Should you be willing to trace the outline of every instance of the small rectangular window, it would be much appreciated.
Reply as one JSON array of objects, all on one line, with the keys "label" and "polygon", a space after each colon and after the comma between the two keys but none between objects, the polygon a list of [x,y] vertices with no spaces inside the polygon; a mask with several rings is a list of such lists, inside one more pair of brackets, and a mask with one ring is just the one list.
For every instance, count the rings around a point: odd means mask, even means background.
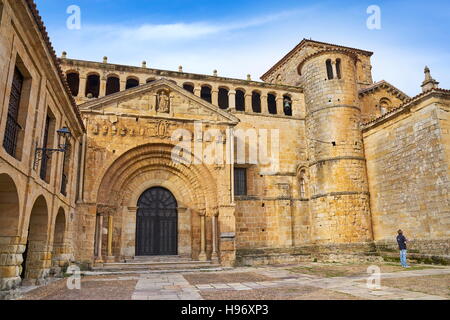
[{"label": "small rectangular window", "polygon": [[[48,109],[46,118],[45,122],[43,142],[42,147],[48,149],[53,149],[54,145],[55,131],[55,124],[56,120],[50,109]],[[43,152],[41,163],[40,178],[48,183],[50,180],[50,170],[47,169],[51,166],[51,159],[46,152]]]},{"label": "small rectangular window", "polygon": [[67,196],[67,187],[69,179],[69,172],[71,161],[71,145],[69,141],[66,141],[66,151],[64,154],[63,162],[63,166],[61,180],[61,193],[65,196]]},{"label": "small rectangular window", "polygon": [[247,195],[247,170],[244,168],[235,168],[234,171],[234,183],[235,195],[238,196],[242,196]]}]

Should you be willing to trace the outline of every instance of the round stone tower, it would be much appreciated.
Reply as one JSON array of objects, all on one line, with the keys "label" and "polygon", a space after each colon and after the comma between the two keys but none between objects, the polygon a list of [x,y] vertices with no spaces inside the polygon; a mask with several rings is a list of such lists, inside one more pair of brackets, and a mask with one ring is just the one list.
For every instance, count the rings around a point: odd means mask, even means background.
[{"label": "round stone tower", "polygon": [[372,241],[368,186],[362,136],[360,126],[361,111],[359,107],[356,69],[357,55],[346,49],[329,49],[312,54],[305,58],[298,67],[303,83],[306,106],[306,125],[311,183],[311,195],[310,206],[312,227],[311,232],[312,241],[318,244],[335,243],[360,243]]}]

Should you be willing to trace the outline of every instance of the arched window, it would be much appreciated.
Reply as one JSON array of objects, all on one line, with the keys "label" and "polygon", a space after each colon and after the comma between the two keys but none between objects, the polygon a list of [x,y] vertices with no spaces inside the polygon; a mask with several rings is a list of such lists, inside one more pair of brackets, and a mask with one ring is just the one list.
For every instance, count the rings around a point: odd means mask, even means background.
[{"label": "arched window", "polygon": [[98,98],[99,94],[100,86],[100,76],[97,74],[92,74],[87,77],[86,86],[86,97]]},{"label": "arched window", "polygon": [[284,95],[283,98],[283,106],[284,114],[287,116],[292,116],[292,98],[288,95]]},{"label": "arched window", "polygon": [[306,172],[304,168],[303,170],[301,170],[299,177],[299,195],[301,199],[306,199],[307,197],[307,189]]},{"label": "arched window", "polygon": [[150,78],[146,80],[146,83],[150,83],[155,81],[155,78]]},{"label": "arched window", "polygon": [[107,78],[106,89],[106,95],[109,95],[120,91],[120,79],[116,76],[110,76]]},{"label": "arched window", "polygon": [[225,110],[229,108],[229,98],[228,93],[229,95],[229,90],[225,88],[219,88],[218,99],[219,108]]},{"label": "arched window", "polygon": [[185,83],[184,82],[183,87],[186,91],[192,92],[190,93],[194,94],[194,85],[190,83]]},{"label": "arched window", "polygon": [[334,78],[333,73],[332,62],[330,59],[326,61],[326,66],[328,79],[330,80]]},{"label": "arched window", "polygon": [[268,94],[267,98],[268,106],[268,110],[270,114],[277,114],[277,109],[276,96],[273,94]]},{"label": "arched window", "polygon": [[255,91],[252,94],[252,108],[253,112],[257,113],[261,113],[261,95],[259,92]]},{"label": "arched window", "polygon": [[134,78],[128,78],[126,82],[126,88],[127,90],[135,87],[139,86],[139,80],[138,80]]},{"label": "arched window", "polygon": [[202,86],[201,89],[201,98],[206,101],[210,103],[212,102],[211,87],[207,86]]},{"label": "arched window", "polygon": [[245,93],[243,90],[237,89],[236,91],[235,102],[236,110],[239,111],[245,111]]},{"label": "arched window", "polygon": [[71,72],[66,75],[67,82],[69,86],[71,92],[74,97],[78,96],[79,90],[80,79],[79,78],[79,74],[75,72]]},{"label": "arched window", "polygon": [[340,79],[341,79],[341,59],[337,59],[336,62],[336,66],[337,78]]}]

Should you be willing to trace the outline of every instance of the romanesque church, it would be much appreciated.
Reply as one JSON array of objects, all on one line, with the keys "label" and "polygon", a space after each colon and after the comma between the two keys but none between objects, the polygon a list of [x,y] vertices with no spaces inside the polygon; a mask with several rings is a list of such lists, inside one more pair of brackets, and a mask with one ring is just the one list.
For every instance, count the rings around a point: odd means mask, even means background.
[{"label": "romanesque church", "polygon": [[[410,97],[388,81],[373,82],[370,51],[304,39],[257,80],[250,75],[245,79],[224,78],[215,70],[209,75],[184,72],[182,65],[176,70],[160,70],[143,62],[136,66],[115,65],[105,57],[96,62],[78,60],[69,53],[56,54],[33,0],[0,0],[0,265],[0,290],[5,293],[25,282],[40,283],[73,263],[89,269],[115,267],[146,257],[158,256],[163,260],[227,266],[271,264],[304,261],[370,261],[396,254],[395,234],[400,227],[415,239],[411,244],[415,258],[448,263],[450,226],[450,91],[440,88],[429,69],[425,67],[423,84],[418,83],[418,96]],[[206,161],[211,154],[215,161]]]}]

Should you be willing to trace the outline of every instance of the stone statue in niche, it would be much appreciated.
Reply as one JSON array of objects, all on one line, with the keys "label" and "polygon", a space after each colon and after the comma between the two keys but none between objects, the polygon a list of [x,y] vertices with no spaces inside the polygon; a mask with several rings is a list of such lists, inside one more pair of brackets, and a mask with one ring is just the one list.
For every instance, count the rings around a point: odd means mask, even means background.
[{"label": "stone statue in niche", "polygon": [[169,92],[165,90],[162,90],[158,92],[157,97],[157,104],[156,111],[162,113],[169,113],[170,111],[170,101]]},{"label": "stone statue in niche", "polygon": [[92,127],[92,131],[94,135],[98,135],[99,133],[99,127],[98,123],[95,123]]}]

